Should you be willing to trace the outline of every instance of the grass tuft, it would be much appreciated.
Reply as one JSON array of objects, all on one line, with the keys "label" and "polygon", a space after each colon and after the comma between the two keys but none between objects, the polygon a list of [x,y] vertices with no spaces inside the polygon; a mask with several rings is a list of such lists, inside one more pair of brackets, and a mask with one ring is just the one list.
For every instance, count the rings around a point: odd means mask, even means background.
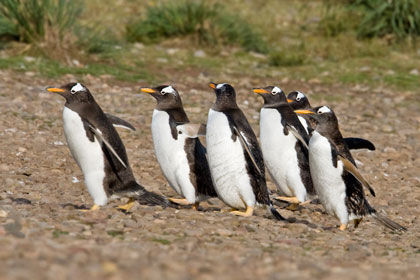
[{"label": "grass tuft", "polygon": [[374,37],[381,37],[390,34],[400,38],[411,36],[416,36],[420,35],[420,1],[416,0],[393,0],[389,1],[379,0],[355,0],[349,5],[363,9],[363,17],[358,28],[358,35],[361,37],[365,37],[369,38]]},{"label": "grass tuft", "polygon": [[266,43],[258,32],[246,21],[237,15],[229,12],[224,6],[217,4],[209,4],[204,1],[185,0],[178,2],[164,2],[160,5],[148,7],[144,18],[140,19],[128,24],[126,28],[126,37],[129,42],[158,42],[164,39],[174,37],[180,37],[192,35],[199,44],[208,44],[212,45],[219,44],[239,45],[248,51],[267,52],[267,47]]},{"label": "grass tuft", "polygon": [[76,22],[82,11],[82,2],[78,0],[3,0],[0,3],[0,36],[12,36],[23,42],[31,43],[43,41],[50,37],[62,41],[65,37],[68,31],[72,29]]},{"label": "grass tuft", "polygon": [[333,37],[345,31],[356,31],[359,38],[368,38],[389,36],[394,36],[400,39],[402,38],[420,36],[420,1],[416,0],[349,0],[345,1],[329,0],[324,0],[324,12],[319,27],[322,33],[328,37]]}]

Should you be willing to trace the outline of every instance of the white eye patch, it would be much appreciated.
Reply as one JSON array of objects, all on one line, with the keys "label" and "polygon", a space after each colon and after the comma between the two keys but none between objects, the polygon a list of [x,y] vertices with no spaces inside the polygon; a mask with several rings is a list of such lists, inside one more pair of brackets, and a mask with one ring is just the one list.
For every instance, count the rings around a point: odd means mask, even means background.
[{"label": "white eye patch", "polygon": [[166,87],[161,90],[161,94],[164,95],[169,93],[170,94],[174,93],[175,91],[175,90],[172,86],[168,86]]},{"label": "white eye patch", "polygon": [[318,114],[327,113],[331,112],[331,109],[329,107],[325,106],[324,106],[320,108],[319,108],[317,112]]},{"label": "white eye patch", "polygon": [[305,96],[302,92],[297,91],[299,92],[298,93],[296,99],[300,99],[299,100],[306,97]]},{"label": "white eye patch", "polygon": [[224,83],[220,84],[217,84],[216,89],[220,89],[226,84]]},{"label": "white eye patch", "polygon": [[281,90],[280,88],[276,86],[274,87],[273,87],[272,91],[270,92],[274,95],[278,94],[282,92],[282,88]]},{"label": "white eye patch", "polygon": [[85,86],[84,88],[80,83],[77,83],[76,85],[71,88],[71,93],[73,94],[80,91],[84,91],[85,90]]}]

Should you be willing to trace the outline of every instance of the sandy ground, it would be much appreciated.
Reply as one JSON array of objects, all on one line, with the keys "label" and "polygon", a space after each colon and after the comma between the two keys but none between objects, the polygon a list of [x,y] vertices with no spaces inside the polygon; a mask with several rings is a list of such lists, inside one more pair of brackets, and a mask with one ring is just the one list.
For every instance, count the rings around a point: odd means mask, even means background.
[{"label": "sandy ground", "polygon": [[[418,93],[396,92],[382,88],[368,90],[362,87],[325,86],[316,84],[285,82],[281,85],[287,92],[296,89],[307,91],[309,98],[314,91],[319,94],[313,105],[329,104],[337,112],[344,135],[364,137],[373,141],[378,149],[374,152],[360,151],[354,153],[362,172],[377,192],[377,197],[368,199],[374,207],[408,228],[408,232],[401,234],[392,233],[370,218],[365,219],[357,229],[341,232],[337,228],[338,221],[324,213],[321,205],[312,204],[295,212],[279,209],[283,216],[296,218],[303,222],[290,224],[274,220],[261,208],[250,218],[237,217],[219,211],[226,208],[217,198],[202,204],[201,211],[189,209],[166,209],[136,204],[131,213],[125,214],[114,209],[121,201],[112,202],[100,211],[85,213],[78,211],[77,207],[90,207],[92,203],[83,183],[83,176],[71,156],[64,140],[61,112],[64,102],[63,98],[45,92],[44,87],[61,85],[74,80],[71,75],[55,81],[35,77],[32,73],[14,73],[2,71],[0,75],[0,279],[126,279],[134,277],[145,279],[379,279],[418,279],[420,272],[420,228],[418,219],[420,194],[420,113]],[[130,161],[137,179],[151,190],[169,197],[176,195],[164,180],[154,155],[150,129],[151,114],[156,102],[149,96],[137,93],[139,85],[116,83],[106,77],[96,78],[87,76],[84,81],[104,110],[130,121],[138,130],[134,132],[119,130],[128,151]],[[175,85],[180,91],[191,120],[205,123],[208,109],[216,98],[207,84],[212,78],[201,75],[177,77]],[[262,101],[250,91],[252,87],[273,84],[275,80],[251,78],[230,77],[226,79],[237,88],[238,102],[257,132],[258,112]]]}]

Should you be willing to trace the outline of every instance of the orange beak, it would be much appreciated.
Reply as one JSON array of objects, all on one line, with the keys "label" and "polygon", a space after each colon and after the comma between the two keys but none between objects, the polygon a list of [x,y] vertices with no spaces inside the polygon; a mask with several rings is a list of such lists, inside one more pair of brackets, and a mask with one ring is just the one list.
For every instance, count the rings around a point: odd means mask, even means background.
[{"label": "orange beak", "polygon": [[212,89],[215,89],[217,85],[218,84],[216,84],[212,82],[210,82],[209,85]]},{"label": "orange beak", "polygon": [[151,88],[140,88],[141,93],[142,92],[149,93],[154,93],[157,91]]},{"label": "orange beak", "polygon": [[298,114],[315,114],[315,113],[309,110],[295,110],[294,112]]},{"label": "orange beak", "polygon": [[270,94],[270,92],[264,89],[259,88],[255,88],[254,90],[253,88],[254,93],[261,94]]},{"label": "orange beak", "polygon": [[47,88],[47,91],[57,93],[62,93],[66,91],[60,88]]}]

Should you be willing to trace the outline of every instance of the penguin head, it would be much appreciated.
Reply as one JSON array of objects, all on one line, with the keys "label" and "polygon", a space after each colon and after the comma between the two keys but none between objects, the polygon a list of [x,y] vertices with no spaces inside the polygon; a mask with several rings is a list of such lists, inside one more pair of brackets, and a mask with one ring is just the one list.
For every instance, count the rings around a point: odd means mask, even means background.
[{"label": "penguin head", "polygon": [[169,85],[161,85],[154,88],[148,88],[146,87],[140,88],[141,93],[142,92],[148,93],[156,99],[157,103],[157,108],[164,110],[165,109],[177,108],[182,107],[182,102],[179,94],[177,90],[173,87]]},{"label": "penguin head", "polygon": [[86,103],[90,102],[94,100],[93,97],[87,87],[80,83],[70,83],[59,87],[49,87],[48,86],[47,91],[51,92],[56,93],[62,96],[66,99],[66,103],[70,104],[77,103],[81,103],[85,102]]},{"label": "penguin head", "polygon": [[311,106],[308,99],[305,94],[299,91],[292,91],[294,92],[290,92],[287,97],[287,101],[291,107],[295,110],[302,109],[307,109],[311,108]]},{"label": "penguin head", "polygon": [[333,110],[327,106],[321,106],[317,107],[308,109],[297,110],[293,111],[298,114],[302,114],[308,116],[313,122],[315,126],[315,130],[319,132],[324,135],[333,135],[334,131],[338,131],[338,121],[336,116]]},{"label": "penguin head", "polygon": [[268,87],[260,88],[254,88],[253,91],[263,97],[265,105],[269,105],[283,103],[287,103],[287,100],[285,94],[282,89],[276,86],[266,86]]},{"label": "penguin head", "polygon": [[217,84],[210,81],[209,85],[214,91],[216,95],[216,102],[215,104],[218,109],[226,109],[237,108],[236,99],[236,93],[234,89],[230,84],[224,83]]}]

